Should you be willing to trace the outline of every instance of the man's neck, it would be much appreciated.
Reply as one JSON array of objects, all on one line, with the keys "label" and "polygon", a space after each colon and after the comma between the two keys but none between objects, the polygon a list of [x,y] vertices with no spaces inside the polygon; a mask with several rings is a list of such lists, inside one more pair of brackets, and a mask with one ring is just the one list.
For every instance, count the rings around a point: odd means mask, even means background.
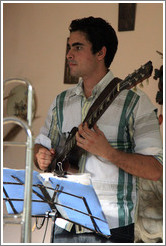
[{"label": "man's neck", "polygon": [[88,78],[84,77],[83,80],[83,85],[84,93],[87,99],[88,98],[92,95],[92,92],[94,88],[101,80],[108,72],[108,70],[103,71],[102,73],[98,74],[96,72],[96,76],[90,77],[86,77]]}]

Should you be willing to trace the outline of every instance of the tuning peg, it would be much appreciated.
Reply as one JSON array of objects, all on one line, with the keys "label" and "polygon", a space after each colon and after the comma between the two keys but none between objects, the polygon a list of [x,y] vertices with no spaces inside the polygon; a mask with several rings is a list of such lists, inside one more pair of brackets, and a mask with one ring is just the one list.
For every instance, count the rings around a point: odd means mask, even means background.
[{"label": "tuning peg", "polygon": [[142,82],[139,84],[140,89],[141,88],[145,87],[144,86]]},{"label": "tuning peg", "polygon": [[137,91],[137,87],[136,86],[132,88],[134,89],[132,90]]},{"label": "tuning peg", "polygon": [[146,81],[146,84],[149,85],[149,79],[147,77]]}]

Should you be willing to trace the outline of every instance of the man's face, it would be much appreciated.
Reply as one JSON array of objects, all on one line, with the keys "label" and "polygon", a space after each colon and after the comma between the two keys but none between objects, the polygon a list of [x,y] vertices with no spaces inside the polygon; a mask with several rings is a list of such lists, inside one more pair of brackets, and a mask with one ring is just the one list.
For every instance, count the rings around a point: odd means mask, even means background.
[{"label": "man's face", "polygon": [[83,32],[77,31],[71,33],[69,38],[68,45],[69,50],[67,54],[68,63],[70,68],[70,74],[73,76],[85,78],[94,75],[92,74],[97,72],[96,71],[98,63],[97,55],[96,54],[92,54],[92,44],[86,39],[86,35]]}]

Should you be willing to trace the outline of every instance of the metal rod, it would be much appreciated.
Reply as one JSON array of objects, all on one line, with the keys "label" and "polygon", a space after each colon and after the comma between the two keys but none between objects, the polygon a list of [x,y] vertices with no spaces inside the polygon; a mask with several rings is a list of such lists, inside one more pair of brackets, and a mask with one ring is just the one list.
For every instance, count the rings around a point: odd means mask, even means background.
[{"label": "metal rod", "polygon": [[27,135],[27,139],[26,158],[26,162],[25,181],[24,202],[24,204],[22,216],[22,225],[21,242],[26,243],[30,243],[31,241],[31,209],[32,189],[32,179],[33,159],[33,138],[32,133],[29,127],[25,121],[13,116],[14,117],[5,117],[3,120],[4,124],[8,124],[13,123],[20,125],[25,131]]},{"label": "metal rod", "polygon": [[25,178],[25,182],[24,201],[23,216],[22,233],[22,237],[21,239],[23,243],[30,243],[31,241],[31,206],[32,192],[32,188],[33,162],[33,140],[32,136],[28,136],[27,139],[28,145],[26,151],[26,167]]},{"label": "metal rod", "polygon": [[3,144],[5,146],[18,146],[16,147],[20,146],[18,147],[23,147],[27,146],[27,143],[25,142],[13,142],[11,141],[7,142],[9,141],[4,141]]},{"label": "metal rod", "polygon": [[4,215],[4,220],[5,218],[4,224],[21,224],[22,218],[22,214],[16,214],[14,215],[12,214],[8,215]]},{"label": "metal rod", "polygon": [[[33,151],[34,145],[32,132],[31,128],[32,124],[32,114],[33,94],[33,90],[32,86],[29,81],[21,79],[15,78],[11,79],[9,79],[4,81],[4,87],[9,84],[14,83],[20,83],[26,85],[28,88],[27,110],[27,123],[23,120],[13,116],[14,117],[8,117],[4,118],[4,124],[14,123],[20,125],[25,131],[27,136],[27,140],[26,143],[23,143],[17,142],[17,144],[14,142],[12,145],[18,146],[22,146],[25,145],[26,147],[26,160],[25,183],[24,200],[24,204],[22,216],[22,220],[21,241],[23,243],[31,243],[31,212],[32,190],[32,185],[33,163]],[[7,145],[6,141],[4,145]],[[7,144],[11,145],[11,142]]]}]

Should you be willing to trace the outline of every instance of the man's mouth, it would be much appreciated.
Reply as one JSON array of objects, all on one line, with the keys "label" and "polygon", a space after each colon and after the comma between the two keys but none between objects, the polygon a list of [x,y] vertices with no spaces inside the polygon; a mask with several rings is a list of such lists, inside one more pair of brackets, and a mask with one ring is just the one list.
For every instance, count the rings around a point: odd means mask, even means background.
[{"label": "man's mouth", "polygon": [[70,67],[77,65],[78,64],[74,61],[68,61],[69,68]]}]

